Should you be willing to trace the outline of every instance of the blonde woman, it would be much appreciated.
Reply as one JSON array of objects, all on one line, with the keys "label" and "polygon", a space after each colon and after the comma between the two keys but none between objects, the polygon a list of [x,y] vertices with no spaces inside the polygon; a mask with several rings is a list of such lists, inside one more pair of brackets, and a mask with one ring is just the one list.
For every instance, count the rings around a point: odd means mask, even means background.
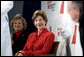
[{"label": "blonde woman", "polygon": [[13,54],[14,54],[18,51],[23,49],[23,48],[26,43],[27,37],[28,39],[28,34],[25,29],[26,29],[27,25],[26,21],[20,14],[16,14],[11,22],[11,26],[12,28],[15,32],[13,35],[12,40],[12,44]]}]

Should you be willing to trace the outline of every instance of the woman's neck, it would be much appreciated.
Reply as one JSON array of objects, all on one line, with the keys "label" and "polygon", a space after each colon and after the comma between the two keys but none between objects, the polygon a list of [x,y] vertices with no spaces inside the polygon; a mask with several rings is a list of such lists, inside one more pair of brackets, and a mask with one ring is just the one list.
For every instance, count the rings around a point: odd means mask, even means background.
[{"label": "woman's neck", "polygon": [[22,29],[21,30],[17,30],[14,32],[19,32],[24,30]]},{"label": "woman's neck", "polygon": [[45,26],[44,28],[38,29],[38,36],[39,36],[43,29],[46,28]]}]

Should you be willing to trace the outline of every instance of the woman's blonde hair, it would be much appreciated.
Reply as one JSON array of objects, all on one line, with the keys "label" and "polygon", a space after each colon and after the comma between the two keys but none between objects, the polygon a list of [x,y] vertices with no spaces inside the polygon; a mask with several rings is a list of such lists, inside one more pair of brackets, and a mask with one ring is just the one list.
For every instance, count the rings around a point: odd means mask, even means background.
[{"label": "woman's blonde hair", "polygon": [[46,23],[46,25],[48,20],[45,12],[41,10],[36,10],[33,15],[32,17],[33,23],[34,21],[35,20],[37,16],[41,16]]},{"label": "woman's blonde hair", "polygon": [[23,27],[24,31],[27,27],[27,23],[25,19],[19,14],[18,15],[17,13],[11,21],[11,26],[13,30],[14,30],[13,26],[15,21],[18,20],[22,20]]}]

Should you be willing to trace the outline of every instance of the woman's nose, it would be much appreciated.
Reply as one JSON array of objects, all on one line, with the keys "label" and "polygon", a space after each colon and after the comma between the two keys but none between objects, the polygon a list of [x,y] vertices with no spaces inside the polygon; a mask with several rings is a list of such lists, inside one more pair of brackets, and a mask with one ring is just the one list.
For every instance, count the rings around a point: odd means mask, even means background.
[{"label": "woman's nose", "polygon": [[15,24],[17,26],[20,24],[17,24],[19,23]]},{"label": "woman's nose", "polygon": [[37,21],[38,25],[40,22],[41,21]]}]

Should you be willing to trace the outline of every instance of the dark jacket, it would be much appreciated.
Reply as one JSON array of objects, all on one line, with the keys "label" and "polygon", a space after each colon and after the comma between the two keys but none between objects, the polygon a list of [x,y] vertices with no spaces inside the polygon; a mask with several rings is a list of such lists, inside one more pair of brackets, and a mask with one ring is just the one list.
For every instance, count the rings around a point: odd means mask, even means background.
[{"label": "dark jacket", "polygon": [[13,55],[18,51],[22,50],[24,47],[24,46],[26,43],[28,37],[28,33],[26,31],[22,31],[18,38],[17,37],[15,33],[13,34],[13,38],[14,44],[12,46],[13,51]]}]

